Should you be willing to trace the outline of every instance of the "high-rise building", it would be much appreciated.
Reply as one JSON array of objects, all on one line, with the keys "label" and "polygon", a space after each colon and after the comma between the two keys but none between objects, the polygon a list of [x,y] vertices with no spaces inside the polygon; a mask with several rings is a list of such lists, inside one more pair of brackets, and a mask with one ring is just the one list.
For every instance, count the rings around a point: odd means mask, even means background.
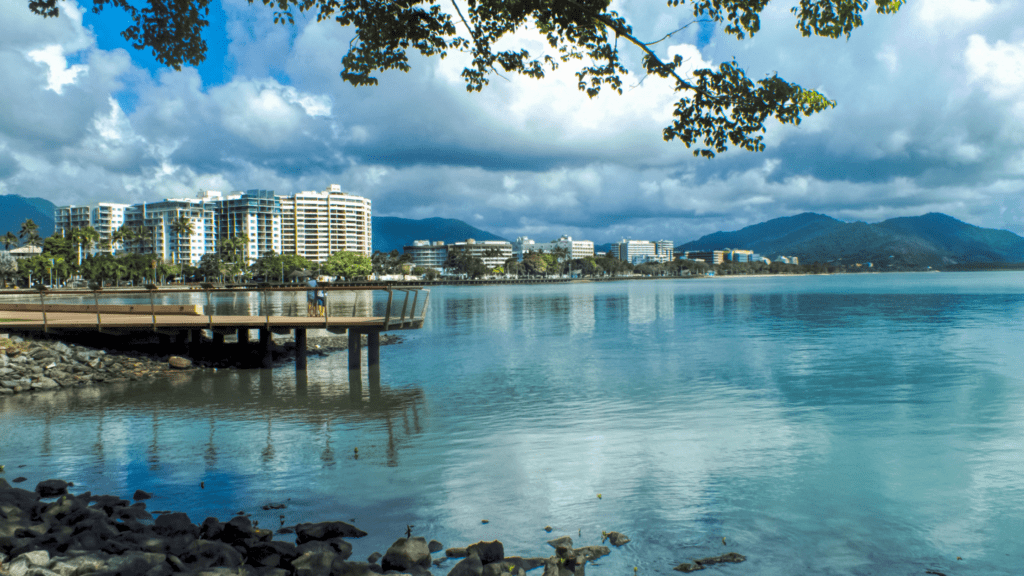
[{"label": "high-rise building", "polygon": [[282,249],[284,253],[295,253],[312,261],[323,262],[333,253],[344,250],[370,256],[372,252],[371,200],[342,192],[340,185],[332,185],[324,192],[303,191],[290,196],[280,196]]},{"label": "high-rise building", "polygon": [[412,266],[418,266],[434,268],[439,270],[443,268],[445,262],[447,257],[447,247],[443,241],[437,241],[432,243],[426,240],[414,240],[412,245],[403,247],[403,252],[412,256]]},{"label": "high-rise building", "polygon": [[491,269],[503,266],[506,261],[512,257],[512,245],[509,241],[500,240],[478,241],[470,238],[465,241],[452,243],[448,246],[448,250],[465,250],[472,256],[480,258],[483,262],[485,266]]},{"label": "high-rise building", "polygon": [[130,205],[114,203],[101,202],[83,206],[61,206],[54,209],[55,230],[57,234],[66,235],[70,233],[73,228],[80,228],[91,227],[99,233],[99,240],[88,248],[87,254],[110,253],[116,252],[121,248],[121,244],[113,241],[113,233],[124,224],[125,211]]},{"label": "high-rise building", "polygon": [[659,261],[657,254],[657,245],[653,242],[642,240],[623,239],[618,243],[613,243],[609,255],[634,265],[649,262]]},{"label": "high-rise building", "polygon": [[[204,254],[215,251],[218,239],[216,205],[214,198],[220,193],[214,193],[213,197],[205,196],[195,199],[166,199],[161,201],[131,205],[125,209],[124,226],[131,227],[137,236],[126,243],[125,249],[143,252],[152,252],[162,259],[176,263],[198,264]],[[179,226],[184,218],[192,226],[191,234]]]},{"label": "high-rise building", "polygon": [[233,192],[225,196],[218,192],[208,191],[203,196],[214,201],[217,217],[217,240],[223,240],[243,236],[248,240],[245,250],[245,258],[250,263],[270,253],[281,254],[285,249],[282,240],[282,219],[283,215],[281,198],[269,190],[250,190],[243,192]]}]

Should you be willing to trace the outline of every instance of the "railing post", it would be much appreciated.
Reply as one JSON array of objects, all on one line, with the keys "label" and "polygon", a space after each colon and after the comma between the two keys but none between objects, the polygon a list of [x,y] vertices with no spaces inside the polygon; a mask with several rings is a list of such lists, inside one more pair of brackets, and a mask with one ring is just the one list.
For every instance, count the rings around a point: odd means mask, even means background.
[{"label": "railing post", "polygon": [[330,290],[323,290],[324,296],[324,324],[325,330],[328,326],[329,310],[329,294]]},{"label": "railing post", "polygon": [[44,295],[47,288],[41,284],[37,285],[37,289],[39,292],[41,303],[41,309],[43,318],[44,328],[44,333],[48,331],[48,327]]},{"label": "railing post", "polygon": [[269,334],[270,328],[270,309],[267,294],[267,284],[263,282],[262,288],[264,309],[265,309],[266,326],[266,330]]},{"label": "railing post", "polygon": [[388,295],[387,301],[384,321],[383,326],[383,330],[388,330],[390,321],[392,300],[393,296],[392,287],[388,285],[387,289]]},{"label": "railing post", "polygon": [[409,314],[410,318],[410,322],[414,321],[415,317],[415,309],[419,294],[420,290],[416,289],[414,293],[412,307]]},{"label": "railing post", "polygon": [[94,296],[94,302],[96,306],[97,324],[97,331],[102,333],[102,324],[101,319],[100,306],[98,300],[98,293],[101,287],[95,283],[89,285],[93,292]]},{"label": "railing post", "polygon": [[208,322],[209,329],[213,330],[213,324],[212,320],[213,312],[211,300],[210,289],[213,288],[213,284],[209,283],[202,283],[201,286],[204,290],[206,297],[207,304]]},{"label": "railing post", "polygon": [[421,312],[421,318],[420,316],[421,321],[425,319],[425,316],[430,296],[430,290],[429,289],[425,290],[426,294],[425,299]]},{"label": "railing post", "polygon": [[153,284],[148,284],[144,286],[149,291],[151,303],[151,311],[153,330],[155,332],[157,328],[156,324],[155,311],[155,299],[154,295],[156,290],[157,290],[157,286]]},{"label": "railing post", "polygon": [[405,299],[404,297],[402,312],[399,323],[402,326],[404,326],[404,321],[406,313],[408,302],[409,291],[405,289],[402,289],[403,292],[405,292]]}]

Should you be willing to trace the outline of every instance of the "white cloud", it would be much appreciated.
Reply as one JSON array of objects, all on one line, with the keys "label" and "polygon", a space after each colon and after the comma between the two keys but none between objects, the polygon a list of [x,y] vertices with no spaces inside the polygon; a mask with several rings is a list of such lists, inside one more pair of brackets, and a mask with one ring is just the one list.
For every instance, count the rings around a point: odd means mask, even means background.
[{"label": "white cloud", "polygon": [[47,75],[48,89],[58,94],[62,94],[65,85],[74,83],[79,75],[87,73],[88,67],[79,63],[69,67],[61,45],[50,45],[43,49],[28,52],[28,57],[35,62],[45,65],[48,69]]},{"label": "white cloud", "polygon": [[974,34],[969,37],[967,48],[964,55],[971,81],[982,83],[985,90],[993,97],[1007,99],[1024,100],[1024,42],[1015,44],[999,40],[991,45],[982,35]]}]

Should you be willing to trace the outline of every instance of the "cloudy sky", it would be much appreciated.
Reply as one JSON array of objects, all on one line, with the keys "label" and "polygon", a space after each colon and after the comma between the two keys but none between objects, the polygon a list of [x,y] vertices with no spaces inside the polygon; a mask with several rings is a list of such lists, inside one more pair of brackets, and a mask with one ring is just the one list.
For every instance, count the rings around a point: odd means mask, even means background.
[{"label": "cloudy sky", "polygon": [[[659,45],[662,55],[682,53],[692,70],[735,58],[754,79],[773,72],[838,101],[838,106],[795,127],[770,125],[765,153],[731,151],[712,160],[699,159],[678,142],[662,142],[661,130],[671,119],[673,95],[667,83],[630,75],[624,96],[609,92],[591,100],[576,89],[572,68],[563,67],[543,80],[495,78],[482,93],[467,94],[459,75],[464,59],[413,59],[413,71],[382,73],[378,87],[352,88],[338,76],[351,32],[333,22],[298,21],[294,27],[273,24],[271,11],[243,0],[213,0],[208,62],[176,72],[158,66],[149,53],[133,50],[117,36],[124,23],[113,10],[97,16],[66,0],[56,20],[32,15],[25,0],[0,0],[0,193],[42,197],[60,205],[101,201],[138,202],[193,195],[199,190],[273,189],[281,195],[340,183],[346,191],[372,198],[374,215],[457,218],[510,239],[524,235],[543,241],[565,234],[602,243],[621,238],[691,240],[702,235],[808,211],[867,222],[937,211],[976,225],[1024,232],[1024,4],[1017,0],[912,0],[895,16],[870,15],[848,40],[806,39],[795,29],[790,2],[774,1],[763,15],[761,33],[742,42],[707,26],[693,26]],[[693,20],[689,10],[646,0],[616,0],[612,6],[629,19],[639,37],[652,40]],[[526,47],[543,50],[533,37],[523,36]],[[627,61],[636,70],[640,55],[628,51]]]}]

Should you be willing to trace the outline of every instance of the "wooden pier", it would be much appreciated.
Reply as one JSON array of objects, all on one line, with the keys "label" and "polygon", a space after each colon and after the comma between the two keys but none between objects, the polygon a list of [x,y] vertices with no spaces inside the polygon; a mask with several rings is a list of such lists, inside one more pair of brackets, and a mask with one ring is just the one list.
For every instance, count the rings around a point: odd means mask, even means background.
[{"label": "wooden pier", "polygon": [[[286,314],[285,305],[276,310],[269,297],[271,293],[308,292],[308,287],[268,286],[219,287],[205,284],[195,288],[160,288],[150,286],[145,289],[48,290],[7,292],[3,296],[17,295],[17,301],[0,302],[0,329],[6,330],[47,332],[53,330],[95,331],[100,333],[124,335],[146,332],[159,334],[196,344],[202,341],[202,331],[210,331],[214,345],[223,344],[225,334],[236,334],[240,343],[249,342],[249,330],[258,328],[265,365],[269,365],[272,334],[294,334],[296,349],[296,369],[306,369],[306,330],[323,329],[336,334],[348,333],[349,368],[358,368],[361,364],[361,334],[367,334],[369,366],[379,365],[380,332],[422,328],[430,291],[419,287],[366,286],[352,287],[319,286],[315,289],[323,294],[324,306],[312,310],[320,316],[310,316],[306,306],[290,301],[291,314]],[[220,293],[249,295],[257,293],[260,301],[260,315],[215,315],[211,296]],[[356,303],[349,307],[339,301],[341,294],[383,290],[388,296],[381,315],[374,315],[372,296],[361,311]],[[156,304],[156,299],[183,298],[182,294],[191,295],[202,294],[206,303]],[[128,300],[144,295],[148,303],[102,304],[113,299]],[[80,302],[69,303],[74,298]]]}]

